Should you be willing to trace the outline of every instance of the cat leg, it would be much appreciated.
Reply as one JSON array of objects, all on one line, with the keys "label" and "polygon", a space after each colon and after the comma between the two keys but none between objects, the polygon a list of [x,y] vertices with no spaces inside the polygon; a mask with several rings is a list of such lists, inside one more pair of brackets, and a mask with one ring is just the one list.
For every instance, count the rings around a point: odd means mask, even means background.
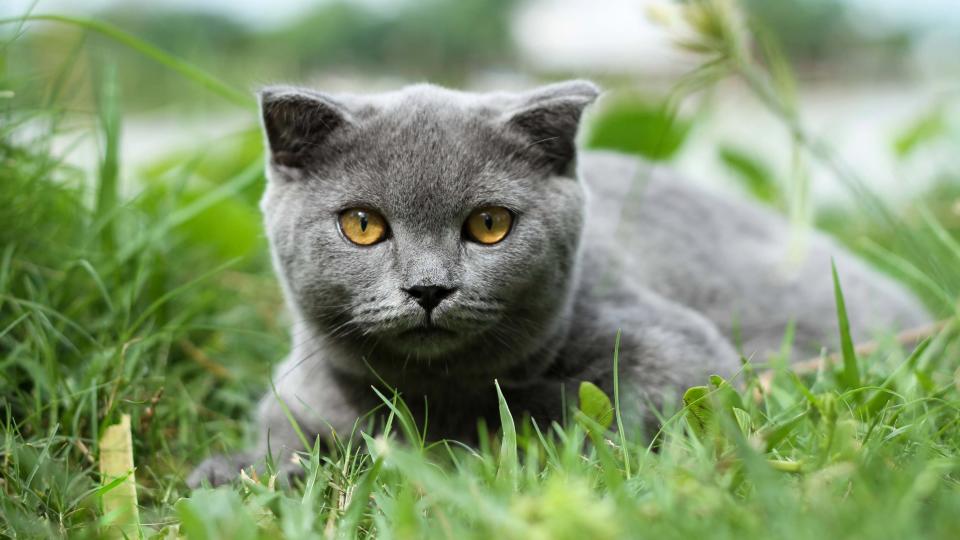
[{"label": "cat leg", "polygon": [[214,487],[231,482],[239,475],[241,470],[254,468],[259,475],[265,472],[266,457],[270,454],[277,469],[284,477],[300,467],[293,461],[296,452],[304,449],[292,425],[286,417],[275,396],[271,393],[262,398],[258,410],[256,425],[260,428],[261,434],[257,443],[252,449],[238,453],[217,455],[205,460],[191,472],[187,479],[187,484],[190,488],[195,489],[206,483]]},{"label": "cat leg", "polygon": [[598,305],[592,315],[592,339],[576,339],[572,341],[588,349],[570,352],[592,358],[590,365],[596,381],[608,392],[613,390],[612,349],[616,329],[621,329],[619,360],[619,386],[622,417],[628,432],[656,427],[656,419],[650,411],[650,406],[658,407],[668,403],[679,403],[679,398],[688,387],[707,384],[710,375],[717,374],[730,379],[740,367],[739,357],[729,341],[711,321],[699,313],[648,290],[622,292],[614,303]]},{"label": "cat leg", "polygon": [[214,487],[228,483],[238,476],[241,470],[251,466],[253,459],[251,454],[246,452],[218,455],[206,459],[190,473],[186,480],[187,485],[192,489],[196,489],[206,484]]},{"label": "cat leg", "polygon": [[301,434],[311,446],[318,438],[323,441],[349,436],[357,419],[375,404],[363,402],[357,397],[365,387],[348,379],[336,378],[328,366],[317,361],[311,362],[298,361],[293,354],[276,370],[275,391],[271,389],[260,401],[256,416],[257,442],[250,450],[234,454],[217,456],[207,459],[188,476],[188,486],[197,487],[205,480],[213,486],[229,482],[238,475],[241,469],[252,467],[263,473],[267,457],[271,458],[280,476],[284,479],[303,473],[296,454],[305,450]]}]

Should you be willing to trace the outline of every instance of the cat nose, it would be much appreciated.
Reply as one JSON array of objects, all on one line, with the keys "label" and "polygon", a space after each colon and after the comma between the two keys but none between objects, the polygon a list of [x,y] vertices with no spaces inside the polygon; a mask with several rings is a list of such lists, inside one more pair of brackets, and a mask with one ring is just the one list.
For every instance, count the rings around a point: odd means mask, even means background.
[{"label": "cat nose", "polygon": [[454,292],[455,288],[449,288],[441,286],[431,285],[417,285],[403,290],[426,310],[429,311],[436,307],[442,300]]}]

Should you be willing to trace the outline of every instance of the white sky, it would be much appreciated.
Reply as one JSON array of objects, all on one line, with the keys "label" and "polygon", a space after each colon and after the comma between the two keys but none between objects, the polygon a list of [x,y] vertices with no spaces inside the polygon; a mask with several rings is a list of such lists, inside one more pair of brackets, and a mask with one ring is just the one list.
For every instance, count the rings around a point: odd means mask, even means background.
[{"label": "white sky", "polygon": [[[281,23],[314,6],[325,2],[325,0],[37,0],[34,13],[90,13],[113,5],[142,6],[146,8],[177,8],[186,10],[218,12],[228,14],[253,25],[271,25]],[[7,16],[23,13],[35,0],[0,0],[0,13]],[[362,3],[375,7],[387,7],[391,4],[397,4],[399,0],[358,0]]]},{"label": "white sky", "polygon": [[[295,16],[304,10],[326,0],[38,0],[35,12],[87,13],[112,5],[124,4],[147,7],[165,7],[224,12],[255,25],[268,25],[278,23]],[[872,18],[893,23],[948,25],[960,25],[960,0],[846,0],[861,9],[864,14]],[[32,4],[34,0],[0,0],[0,16],[10,16],[22,13]],[[409,0],[358,0],[363,3],[379,9],[386,9]],[[589,10],[603,12],[606,0],[594,0]],[[553,0],[549,3],[566,4],[571,0]],[[650,3],[645,0],[633,0],[639,5]],[[794,1],[801,2],[806,0],[770,0],[775,1]]]}]

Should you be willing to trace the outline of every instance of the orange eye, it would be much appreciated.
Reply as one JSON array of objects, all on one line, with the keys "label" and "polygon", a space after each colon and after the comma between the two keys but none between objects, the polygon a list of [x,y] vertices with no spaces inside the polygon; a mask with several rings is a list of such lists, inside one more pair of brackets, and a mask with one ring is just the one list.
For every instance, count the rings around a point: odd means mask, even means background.
[{"label": "orange eye", "polygon": [[339,217],[340,231],[351,241],[356,244],[365,246],[374,244],[383,240],[387,233],[387,222],[378,212],[366,209],[354,208],[343,211]]},{"label": "orange eye", "polygon": [[479,243],[488,245],[500,242],[510,231],[513,217],[508,209],[501,207],[485,207],[474,210],[467,219],[464,227],[467,235],[470,239]]}]

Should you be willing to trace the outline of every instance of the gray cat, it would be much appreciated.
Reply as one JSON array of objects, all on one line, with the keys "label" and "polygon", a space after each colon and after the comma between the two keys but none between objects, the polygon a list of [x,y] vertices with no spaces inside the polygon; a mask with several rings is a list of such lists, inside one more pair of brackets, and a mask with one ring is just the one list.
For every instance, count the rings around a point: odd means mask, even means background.
[{"label": "gray cat", "polygon": [[[331,95],[293,88],[268,88],[260,94],[263,124],[270,151],[269,182],[262,203],[274,264],[295,322],[291,355],[275,370],[275,388],[308,438],[350,435],[357,419],[382,403],[370,386],[395,387],[419,418],[429,409],[429,438],[474,439],[480,417],[497,426],[496,378],[512,410],[545,422],[562,417],[565,396],[574,396],[581,381],[590,381],[611,392],[615,334],[622,328],[620,375],[623,410],[630,427],[642,427],[645,407],[676,399],[678,391],[703,382],[712,372],[730,377],[741,365],[733,343],[739,334],[739,353],[758,360],[779,347],[787,324],[795,324],[794,357],[810,355],[834,343],[837,330],[829,260],[835,259],[845,292],[855,339],[869,339],[872,333],[928,322],[929,314],[906,290],[863,264],[826,237],[812,233],[805,243],[789,242],[791,228],[778,216],[758,206],[711,195],[630,157],[606,152],[576,152],[575,140],[583,110],[599,96],[595,84],[573,80],[522,93],[470,94],[423,84],[380,95]],[[285,461],[303,447],[272,391],[263,398],[258,411],[259,443],[252,452],[207,460],[190,476],[189,484],[226,482],[270,451]]]}]

